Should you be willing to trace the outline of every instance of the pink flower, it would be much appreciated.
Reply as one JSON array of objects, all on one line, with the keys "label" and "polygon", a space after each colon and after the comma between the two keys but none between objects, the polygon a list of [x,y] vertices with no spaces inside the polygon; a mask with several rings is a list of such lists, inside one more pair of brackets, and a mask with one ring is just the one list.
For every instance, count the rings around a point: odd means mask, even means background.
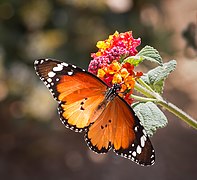
[{"label": "pink flower", "polygon": [[112,35],[109,36],[109,38],[103,41],[101,41],[97,42],[97,46],[99,49],[97,53],[92,53],[91,56],[93,58],[90,63],[89,66],[88,71],[96,75],[99,68],[100,68],[109,64],[113,61],[116,60],[120,62],[123,59],[129,56],[133,56],[137,54],[138,50],[137,52],[136,47],[140,45],[141,41],[140,38],[136,39],[133,38],[132,33],[130,30],[129,32],[121,33],[116,32]]}]

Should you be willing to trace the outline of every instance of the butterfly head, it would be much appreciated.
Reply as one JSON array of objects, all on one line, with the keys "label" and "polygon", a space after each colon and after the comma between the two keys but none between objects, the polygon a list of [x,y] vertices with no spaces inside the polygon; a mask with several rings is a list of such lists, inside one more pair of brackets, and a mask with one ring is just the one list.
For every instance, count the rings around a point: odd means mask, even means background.
[{"label": "butterfly head", "polygon": [[121,89],[121,85],[119,84],[114,84],[111,88],[110,87],[106,93],[105,97],[107,101],[111,101],[112,100],[117,96]]},{"label": "butterfly head", "polygon": [[115,92],[117,94],[120,92],[121,88],[121,84],[114,83],[116,84],[113,84],[112,88]]}]

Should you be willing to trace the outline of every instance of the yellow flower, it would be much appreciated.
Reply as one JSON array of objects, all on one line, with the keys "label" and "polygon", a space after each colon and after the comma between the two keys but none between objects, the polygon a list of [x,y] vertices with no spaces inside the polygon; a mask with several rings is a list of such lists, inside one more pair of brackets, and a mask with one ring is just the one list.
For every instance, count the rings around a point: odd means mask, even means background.
[{"label": "yellow flower", "polygon": [[114,74],[112,82],[114,84],[118,84],[122,82],[122,78],[120,74],[119,73],[115,73],[117,74]]},{"label": "yellow flower", "polygon": [[114,37],[116,37],[120,34],[116,31],[114,34],[109,36],[109,38],[104,41],[98,41],[96,45],[100,50],[106,50],[106,49],[111,47],[111,43],[114,43],[112,41]]},{"label": "yellow flower", "polygon": [[129,73],[126,68],[122,68],[120,71],[121,76],[124,78],[126,78],[129,74]]},{"label": "yellow flower", "polygon": [[96,53],[95,53],[97,57],[101,56],[103,54],[99,51]]},{"label": "yellow flower", "polygon": [[116,30],[114,34],[109,36],[108,41],[110,41],[114,38],[112,37],[117,37],[119,34],[118,30],[117,32]]},{"label": "yellow flower", "polygon": [[106,73],[105,72],[103,69],[98,69],[98,71],[97,75],[99,78],[103,78]]},{"label": "yellow flower", "polygon": [[105,45],[104,41],[98,41],[96,45],[100,50],[100,48],[103,49]]},{"label": "yellow flower", "polygon": [[108,69],[109,74],[113,74],[117,72],[121,69],[121,64],[119,62],[115,61],[113,61],[112,64],[111,63]]},{"label": "yellow flower", "polygon": [[128,76],[125,80],[125,85],[126,85],[128,89],[133,89],[135,84],[135,78],[132,76]]}]

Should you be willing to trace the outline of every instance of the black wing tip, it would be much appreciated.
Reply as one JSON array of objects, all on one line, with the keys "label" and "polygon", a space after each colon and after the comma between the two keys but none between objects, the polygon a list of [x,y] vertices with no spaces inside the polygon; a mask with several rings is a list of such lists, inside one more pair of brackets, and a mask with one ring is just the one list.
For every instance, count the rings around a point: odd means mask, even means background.
[{"label": "black wing tip", "polygon": [[62,63],[64,61],[57,60],[53,58],[41,58],[34,60],[34,66],[35,66],[45,63],[43,62],[51,61],[59,63]]},{"label": "black wing tip", "polygon": [[49,58],[39,58],[41,59],[36,59],[34,62],[34,64],[35,66],[40,64],[44,63],[44,62],[49,60]]},{"label": "black wing tip", "polygon": [[48,58],[42,58],[40,59],[36,59],[34,62],[34,68],[36,72],[36,73],[39,77],[39,71],[38,73],[39,69],[39,66],[43,64],[45,62],[49,60]]},{"label": "black wing tip", "polygon": [[84,72],[85,70],[86,72],[86,70],[76,66],[76,65],[68,63],[66,63],[66,62],[51,58],[39,58],[41,59],[36,59],[34,62],[34,66],[36,70],[37,68],[37,66],[41,65],[48,62],[48,63],[52,62],[57,64],[61,64],[66,67],[70,67],[72,69],[79,69]]},{"label": "black wing tip", "polygon": [[52,61],[61,62],[51,58],[41,58],[39,59],[34,60],[34,65],[35,67],[44,63],[48,61]]}]

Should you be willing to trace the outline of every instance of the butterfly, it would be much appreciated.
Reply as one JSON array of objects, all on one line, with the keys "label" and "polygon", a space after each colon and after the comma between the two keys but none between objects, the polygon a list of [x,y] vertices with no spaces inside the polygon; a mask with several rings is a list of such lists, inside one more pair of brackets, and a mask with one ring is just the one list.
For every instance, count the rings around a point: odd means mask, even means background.
[{"label": "butterfly", "polygon": [[63,124],[68,128],[76,132],[85,132],[85,140],[90,149],[97,153],[106,153],[112,148],[116,154],[129,159],[141,165],[145,166],[154,164],[155,160],[155,153],[152,144],[141,123],[131,107],[127,103],[127,102],[117,94],[120,89],[120,84],[115,84],[111,87],[108,87],[104,82],[94,75],[83,69],[71,64],[52,59],[37,59],[34,63],[36,73],[53,95],[54,99],[58,101],[58,113]]}]

